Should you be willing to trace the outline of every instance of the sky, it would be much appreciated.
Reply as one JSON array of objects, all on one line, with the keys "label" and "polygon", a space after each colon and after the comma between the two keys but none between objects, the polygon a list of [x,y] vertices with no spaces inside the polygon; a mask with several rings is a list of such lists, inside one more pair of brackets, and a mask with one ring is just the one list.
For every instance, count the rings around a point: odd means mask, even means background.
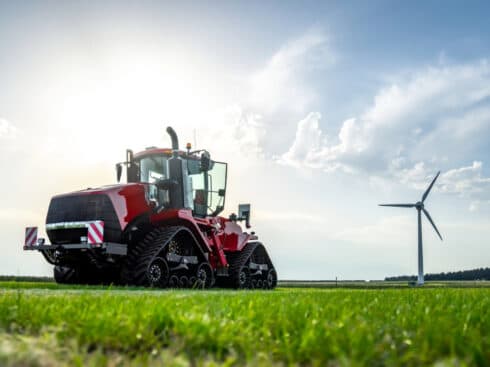
[{"label": "sky", "polygon": [[267,246],[281,279],[374,279],[417,272],[417,226],[415,209],[379,208],[379,202],[417,202],[438,170],[442,172],[425,204],[445,240],[441,242],[424,217],[423,224],[425,273],[444,272],[490,266],[490,30],[488,1],[403,1],[269,1],[217,2],[93,1],[30,1],[14,2],[0,0],[0,235],[0,273],[16,275],[52,275],[52,268],[40,254],[22,251],[25,226],[43,226],[52,195],[116,182],[114,164],[124,159],[126,147],[137,151],[149,146],[171,146],[164,127],[172,125],[182,141],[209,150],[213,159],[229,162],[225,215],[236,211],[239,203],[252,203],[252,227]]}]

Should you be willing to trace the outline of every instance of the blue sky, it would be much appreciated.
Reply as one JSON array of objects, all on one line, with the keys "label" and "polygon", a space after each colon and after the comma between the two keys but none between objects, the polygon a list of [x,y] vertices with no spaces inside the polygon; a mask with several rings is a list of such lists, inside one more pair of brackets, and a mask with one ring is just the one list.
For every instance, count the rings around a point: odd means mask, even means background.
[{"label": "blue sky", "polygon": [[3,274],[50,274],[50,269],[39,254],[25,254],[20,250],[24,225],[42,224],[52,194],[114,182],[114,162],[121,160],[127,146],[137,150],[152,145],[169,145],[163,130],[170,123],[183,139],[193,141],[196,132],[198,146],[208,148],[215,158],[231,164],[226,212],[233,212],[239,202],[252,202],[254,228],[269,247],[281,277],[309,279],[354,278],[372,279],[416,271],[416,212],[376,207],[379,202],[416,201],[438,169],[442,174],[429,199],[429,209],[445,240],[441,244],[426,222],[424,229],[425,271],[438,272],[490,265],[489,235],[490,203],[490,40],[487,2],[405,2],[383,1],[359,2],[64,2],[0,2],[0,158],[1,179],[0,230],[4,255],[0,260]]}]

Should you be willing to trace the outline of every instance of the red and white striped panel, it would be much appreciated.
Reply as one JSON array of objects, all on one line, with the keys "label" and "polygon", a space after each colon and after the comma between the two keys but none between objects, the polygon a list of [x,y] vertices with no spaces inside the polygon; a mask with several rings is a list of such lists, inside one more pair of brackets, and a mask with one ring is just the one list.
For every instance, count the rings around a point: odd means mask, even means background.
[{"label": "red and white striped panel", "polygon": [[103,221],[95,221],[93,222],[89,222],[87,225],[87,240],[88,244],[96,244],[103,243],[104,223]]},{"label": "red and white striped panel", "polygon": [[37,243],[38,227],[26,227],[25,232],[25,246],[27,247],[31,247],[36,245]]}]

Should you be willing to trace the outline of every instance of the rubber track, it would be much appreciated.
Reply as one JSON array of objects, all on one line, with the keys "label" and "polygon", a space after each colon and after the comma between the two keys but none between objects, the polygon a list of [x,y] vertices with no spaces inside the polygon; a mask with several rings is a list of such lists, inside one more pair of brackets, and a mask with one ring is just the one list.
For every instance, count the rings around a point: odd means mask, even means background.
[{"label": "rubber track", "polygon": [[273,265],[271,260],[265,247],[262,243],[258,242],[251,242],[257,244],[257,248],[261,247],[263,250],[266,258],[266,262],[269,268],[270,270],[271,268],[275,270],[275,267]]},{"label": "rubber track", "polygon": [[249,242],[246,246],[242,251],[226,254],[230,261],[229,275],[229,282],[228,286],[232,287],[237,288],[238,280],[238,275],[241,267],[245,265],[254,251],[259,248],[262,248],[265,254],[267,260],[267,264],[270,268],[275,269],[266,250],[262,243],[258,242]]},{"label": "rubber track", "polygon": [[231,254],[230,259],[230,266],[229,270],[230,278],[229,276],[230,282],[229,286],[237,288],[238,283],[238,277],[240,270],[246,263],[249,259],[254,250],[258,247],[258,243],[248,243],[242,251]]},{"label": "rubber track", "polygon": [[170,227],[158,228],[145,235],[147,236],[129,251],[127,262],[122,271],[121,276],[124,284],[134,285],[147,286],[146,271],[153,258],[164,249],[171,240],[183,227],[175,226]]}]

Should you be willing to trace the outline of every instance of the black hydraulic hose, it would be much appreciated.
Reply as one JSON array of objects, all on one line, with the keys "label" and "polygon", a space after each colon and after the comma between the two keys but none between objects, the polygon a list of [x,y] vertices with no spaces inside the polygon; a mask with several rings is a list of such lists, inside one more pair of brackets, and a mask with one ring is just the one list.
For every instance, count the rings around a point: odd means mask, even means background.
[{"label": "black hydraulic hose", "polygon": [[166,130],[167,132],[170,136],[172,143],[172,148],[173,150],[177,150],[179,149],[178,138],[176,133],[172,127],[168,126]]}]

